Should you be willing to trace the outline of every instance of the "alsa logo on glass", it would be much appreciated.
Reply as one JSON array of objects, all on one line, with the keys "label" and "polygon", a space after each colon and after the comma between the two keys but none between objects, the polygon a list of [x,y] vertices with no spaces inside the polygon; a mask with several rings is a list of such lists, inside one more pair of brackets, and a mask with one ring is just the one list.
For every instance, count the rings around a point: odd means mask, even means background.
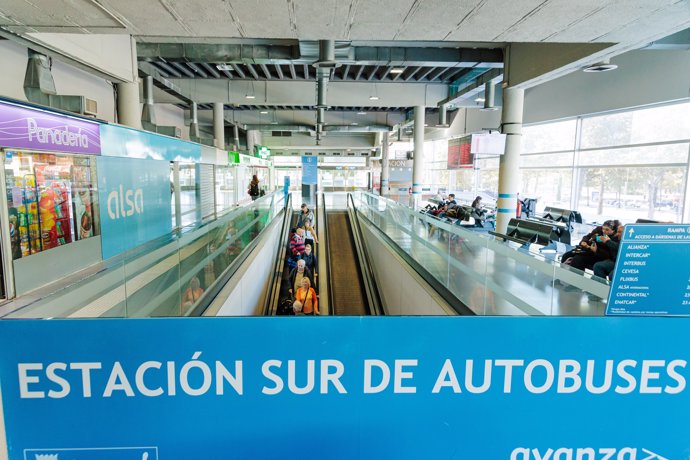
[{"label": "alsa logo on glass", "polygon": [[114,220],[131,216],[135,214],[143,214],[144,210],[144,198],[142,189],[131,190],[131,189],[125,191],[121,184],[119,187],[119,192],[114,190],[108,194],[107,205],[107,209],[109,217]]},{"label": "alsa logo on glass", "polygon": [[669,459],[642,447],[641,449],[627,447],[623,448],[601,448],[597,449],[589,447],[581,448],[567,448],[563,447],[555,449],[550,448],[545,450],[525,448],[516,448],[511,452],[510,460],[669,460]]}]

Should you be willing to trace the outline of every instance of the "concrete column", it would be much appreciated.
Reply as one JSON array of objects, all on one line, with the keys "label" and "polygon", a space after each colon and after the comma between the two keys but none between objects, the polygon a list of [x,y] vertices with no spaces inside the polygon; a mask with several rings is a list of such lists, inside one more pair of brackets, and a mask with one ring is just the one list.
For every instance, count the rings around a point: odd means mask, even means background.
[{"label": "concrete column", "polygon": [[380,193],[383,196],[388,196],[389,192],[389,170],[390,172],[389,163],[389,132],[383,133],[382,146],[381,173],[380,188],[381,188]]},{"label": "concrete column", "polygon": [[523,115],[524,89],[506,88],[503,94],[502,121],[502,131],[506,136],[505,154],[500,157],[497,211],[496,232],[505,233],[510,219],[516,216],[516,209],[519,180],[519,169],[521,149],[521,138]]},{"label": "concrete column", "polygon": [[421,198],[424,166],[424,148],[425,110],[425,106],[415,106],[414,111],[414,157],[413,164],[412,189],[414,204],[414,208],[417,208]]},{"label": "concrete column", "polygon": [[246,134],[247,134],[247,148],[249,155],[253,155],[254,153],[254,148],[256,144],[257,137],[257,131],[255,130],[248,130]]},{"label": "concrete column", "polygon": [[225,138],[224,129],[225,125],[224,118],[224,107],[223,103],[217,102],[213,104],[213,122],[214,132],[215,146],[221,150],[225,150]]},{"label": "concrete column", "polygon": [[138,82],[133,82],[117,83],[117,108],[118,122],[123,125],[138,129],[142,129],[141,118],[139,94],[139,86]]}]

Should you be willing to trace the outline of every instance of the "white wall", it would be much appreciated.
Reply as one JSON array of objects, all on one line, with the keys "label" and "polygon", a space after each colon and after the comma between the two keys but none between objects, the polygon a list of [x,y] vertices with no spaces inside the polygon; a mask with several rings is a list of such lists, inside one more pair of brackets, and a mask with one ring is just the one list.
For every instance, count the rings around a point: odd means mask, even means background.
[{"label": "white wall", "polygon": [[162,126],[176,126],[181,128],[182,134],[182,139],[189,140],[189,126],[185,126],[185,110],[170,104],[155,104],[156,120],[157,125]]},{"label": "white wall", "polygon": [[79,60],[110,75],[125,81],[132,81],[136,77],[135,60],[132,54],[133,49],[131,36],[124,34],[88,34],[66,33],[28,33],[27,35],[32,40],[50,49]]},{"label": "white wall", "polygon": [[[52,72],[58,93],[62,95],[83,95],[98,102],[98,118],[108,121],[115,121],[115,103],[112,85],[108,82],[100,78],[74,68],[54,59]],[[4,39],[0,44],[0,60],[3,64],[0,74],[0,95],[24,101],[27,101],[23,88],[24,78],[28,59],[27,48]]]},{"label": "white wall", "polygon": [[525,96],[524,123],[532,123],[557,119],[682,99],[690,97],[690,51],[676,50],[639,50],[620,55],[610,61],[619,66],[616,70],[603,73],[587,73],[578,71],[527,90]]}]

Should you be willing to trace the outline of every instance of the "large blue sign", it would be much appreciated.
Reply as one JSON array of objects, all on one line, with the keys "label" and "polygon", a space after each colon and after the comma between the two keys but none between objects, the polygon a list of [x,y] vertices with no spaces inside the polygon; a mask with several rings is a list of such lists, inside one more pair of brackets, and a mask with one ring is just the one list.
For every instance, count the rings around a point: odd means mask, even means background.
[{"label": "large blue sign", "polygon": [[103,258],[106,259],[171,232],[172,228],[170,166],[168,162],[110,157],[99,157],[97,161],[99,190],[99,201]]},{"label": "large blue sign", "polygon": [[620,246],[607,305],[607,315],[690,315],[690,225],[633,224],[626,226]]},{"label": "large blue sign", "polygon": [[100,124],[101,154],[105,156],[124,157],[133,158],[197,163],[201,161],[201,145],[186,141],[156,134],[115,125]]},{"label": "large blue sign", "polygon": [[302,156],[302,184],[318,184],[318,157],[314,156]]},{"label": "large blue sign", "polygon": [[[179,319],[0,321],[0,375],[9,460],[26,460],[26,452],[53,455],[59,460],[77,458],[59,452],[107,450],[108,454],[89,458],[126,459],[152,458],[154,449],[159,459],[251,458],[310,459],[353,459],[604,460],[687,459],[690,452],[687,418],[690,402],[687,334],[690,318],[333,318],[284,317],[278,318],[195,318]],[[112,448],[124,448],[119,457]]]}]

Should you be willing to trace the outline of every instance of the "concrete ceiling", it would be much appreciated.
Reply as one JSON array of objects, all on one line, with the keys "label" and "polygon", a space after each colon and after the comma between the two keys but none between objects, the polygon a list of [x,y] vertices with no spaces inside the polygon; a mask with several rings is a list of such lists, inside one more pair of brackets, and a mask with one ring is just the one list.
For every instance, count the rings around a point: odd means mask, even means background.
[{"label": "concrete ceiling", "polygon": [[141,41],[157,41],[173,37],[184,41],[188,38],[203,39],[259,38],[369,40],[430,40],[501,43],[518,42],[569,42],[636,43],[678,31],[690,26],[690,4],[688,0],[380,0],[373,1],[353,0],[54,0],[13,0],[0,3],[0,25],[19,33],[28,31],[122,33],[134,34]]}]

